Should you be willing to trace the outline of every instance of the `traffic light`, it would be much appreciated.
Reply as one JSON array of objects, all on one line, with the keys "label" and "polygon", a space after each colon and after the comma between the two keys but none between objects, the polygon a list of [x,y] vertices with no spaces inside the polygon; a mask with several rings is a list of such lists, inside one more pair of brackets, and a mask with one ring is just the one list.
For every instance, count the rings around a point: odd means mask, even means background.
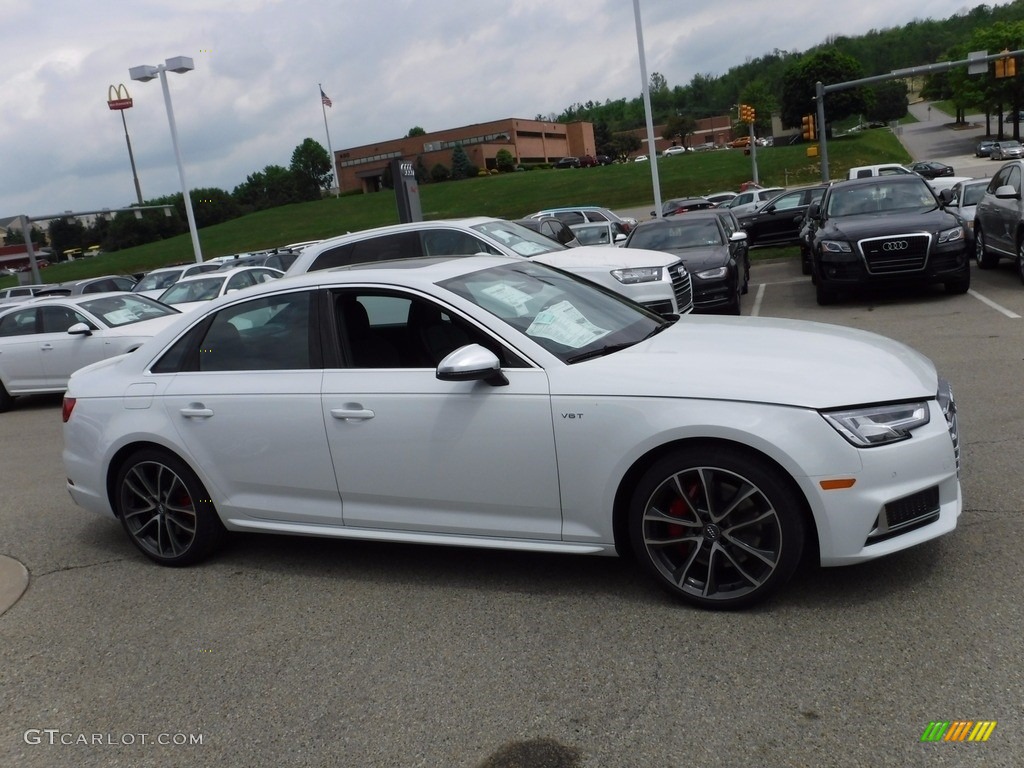
[{"label": "traffic light", "polygon": [[739,121],[752,124],[755,120],[755,110],[751,105],[741,104],[739,107]]},{"label": "traffic light", "polygon": [[812,141],[817,138],[815,123],[815,118],[813,114],[807,114],[802,117],[802,136],[805,140]]},{"label": "traffic light", "polygon": [[[1007,56],[1003,58],[995,60],[995,78],[1001,78],[1014,77],[1016,74],[1016,60],[1012,57]],[[1004,49],[1003,53],[1009,53],[1009,49]]]}]

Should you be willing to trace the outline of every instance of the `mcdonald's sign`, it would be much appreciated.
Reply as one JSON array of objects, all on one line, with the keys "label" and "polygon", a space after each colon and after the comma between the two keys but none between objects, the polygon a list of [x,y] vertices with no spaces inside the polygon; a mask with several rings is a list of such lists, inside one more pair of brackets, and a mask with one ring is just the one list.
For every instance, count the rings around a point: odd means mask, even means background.
[{"label": "mcdonald's sign", "polygon": [[116,86],[112,85],[108,86],[108,106],[110,110],[124,110],[132,107],[133,103],[124,84],[120,84]]}]

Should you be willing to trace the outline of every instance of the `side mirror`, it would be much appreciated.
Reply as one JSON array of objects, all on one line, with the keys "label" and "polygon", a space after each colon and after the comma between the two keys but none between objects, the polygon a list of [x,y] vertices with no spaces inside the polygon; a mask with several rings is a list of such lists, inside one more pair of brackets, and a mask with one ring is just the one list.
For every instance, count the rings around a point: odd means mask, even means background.
[{"label": "side mirror", "polygon": [[812,219],[816,219],[820,217],[821,209],[820,203],[812,203],[808,209],[807,213],[807,217]]},{"label": "side mirror", "polygon": [[994,193],[996,198],[1003,199],[1019,198],[1020,196],[1016,189],[1011,185],[1002,185],[996,189]]},{"label": "side mirror", "polygon": [[731,234],[729,238],[730,242],[743,242],[747,240],[749,235],[744,231],[740,230]]},{"label": "side mirror", "polygon": [[945,206],[951,204],[954,200],[954,192],[950,189],[944,189],[939,192],[938,198],[941,204]]},{"label": "side mirror", "polygon": [[500,362],[494,353],[478,344],[469,344],[453,351],[440,361],[436,370],[436,378],[443,381],[471,381],[482,380],[494,386],[506,386],[509,382],[501,370]]},{"label": "side mirror", "polygon": [[68,328],[67,333],[74,336],[91,336],[92,331],[88,325],[82,321],[74,324]]}]

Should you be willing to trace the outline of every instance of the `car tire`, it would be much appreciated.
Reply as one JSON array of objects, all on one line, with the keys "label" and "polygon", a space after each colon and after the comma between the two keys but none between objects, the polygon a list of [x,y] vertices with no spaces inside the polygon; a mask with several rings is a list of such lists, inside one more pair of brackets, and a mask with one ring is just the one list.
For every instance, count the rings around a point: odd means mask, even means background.
[{"label": "car tire", "polygon": [[998,262],[998,257],[987,250],[983,231],[978,227],[975,232],[975,262],[980,269],[990,269],[996,267]]},{"label": "car tire", "polygon": [[803,275],[812,275],[812,269],[810,259],[807,255],[801,252],[801,271]]},{"label": "car tire", "polygon": [[631,499],[630,518],[631,545],[642,565],[667,591],[693,605],[713,609],[738,609],[764,600],[789,580],[801,560],[806,534],[802,498],[779,468],[762,457],[744,449],[720,445],[690,445],[665,456],[650,467],[637,484]]},{"label": "car tire", "polygon": [[834,290],[824,286],[819,278],[814,284],[816,291],[816,301],[819,306],[826,306],[834,304],[838,299],[837,293]]},{"label": "car tire", "polygon": [[1,380],[0,383],[0,412],[6,412],[12,407],[14,398],[9,394]]},{"label": "car tire", "polygon": [[209,495],[196,475],[185,463],[171,453],[158,449],[143,449],[132,454],[121,465],[117,473],[114,489],[115,511],[131,541],[140,551],[156,563],[167,566],[183,566],[193,564],[208,556],[222,541],[226,533]]},{"label": "car tire", "polygon": [[1015,264],[1019,278],[1024,285],[1024,237],[1022,237],[1018,242],[1016,264]]},{"label": "car tire", "polygon": [[944,287],[946,292],[953,295],[959,295],[966,294],[970,288],[971,278],[969,269],[965,275],[958,279],[945,282]]}]

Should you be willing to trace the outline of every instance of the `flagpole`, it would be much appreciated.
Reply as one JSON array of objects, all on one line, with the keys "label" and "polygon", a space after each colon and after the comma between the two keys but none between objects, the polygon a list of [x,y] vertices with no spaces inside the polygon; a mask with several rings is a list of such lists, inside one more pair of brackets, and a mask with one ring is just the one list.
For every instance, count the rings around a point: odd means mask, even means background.
[{"label": "flagpole", "polygon": [[335,182],[336,196],[340,196],[340,181],[337,172],[336,160],[332,149],[328,125],[326,118],[326,107],[322,85],[318,83],[321,99],[321,104],[324,123],[332,169],[332,174]]}]

